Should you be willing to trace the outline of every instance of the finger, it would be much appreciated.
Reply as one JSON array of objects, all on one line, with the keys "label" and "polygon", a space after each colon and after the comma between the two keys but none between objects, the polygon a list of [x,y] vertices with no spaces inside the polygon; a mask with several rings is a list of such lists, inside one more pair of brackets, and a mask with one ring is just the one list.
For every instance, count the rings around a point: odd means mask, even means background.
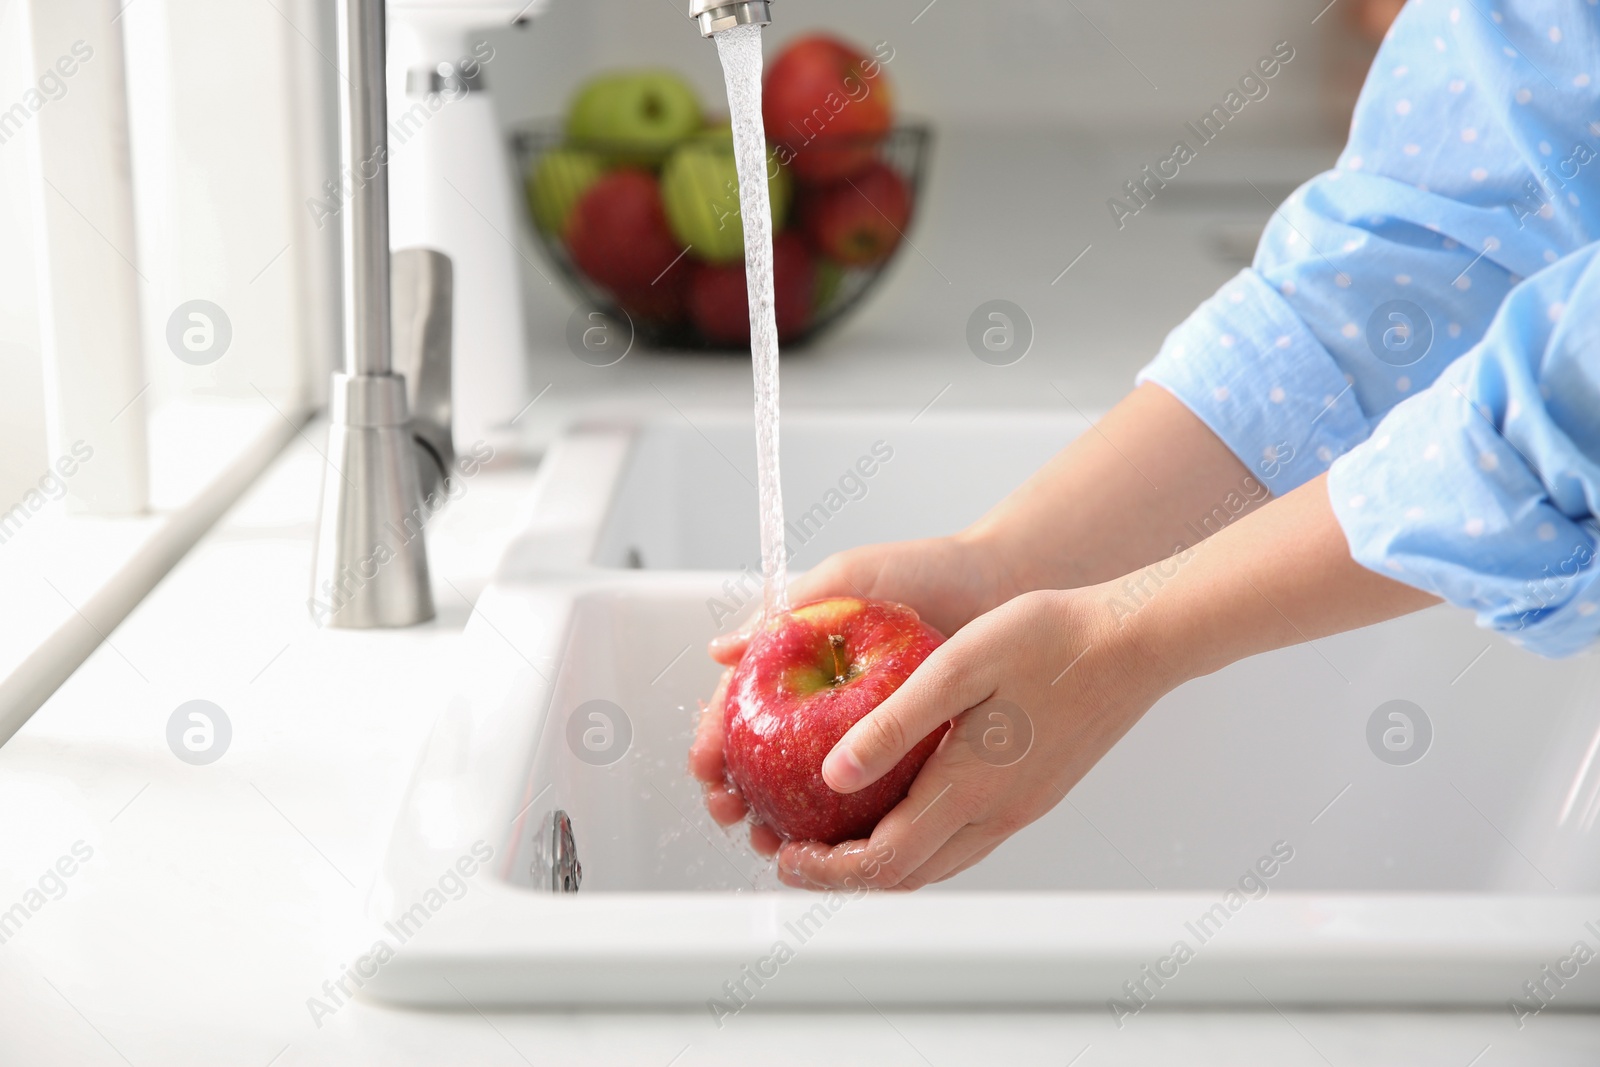
[{"label": "finger", "polygon": [[734,788],[721,784],[704,784],[703,789],[703,801],[708,811],[719,826],[728,827],[741,821],[747,813],[748,807],[741,794]]},{"label": "finger", "polygon": [[948,881],[986,859],[998,846],[1001,842],[994,842],[982,848],[943,875],[931,879],[929,883]]},{"label": "finger", "polygon": [[789,886],[814,890],[824,890],[846,886],[858,888],[867,883],[860,862],[872,842],[864,839],[844,842],[832,847],[816,842],[784,842],[776,856],[780,881]]},{"label": "finger", "polygon": [[828,786],[839,793],[854,793],[875,781],[899,763],[903,757],[937,727],[993,695],[986,659],[969,656],[968,643],[959,634],[934,651],[891,696],[849,729],[823,761],[822,776]]},{"label": "finger", "polygon": [[785,866],[780,858],[775,869],[780,882],[788,887],[816,891],[822,891],[827,888],[810,882],[792,869]]},{"label": "finger", "polygon": [[919,775],[907,796],[881,820],[869,839],[845,842],[832,848],[816,842],[787,843],[779,852],[779,866],[816,886],[834,888],[868,887],[891,888],[921,866],[969,822],[961,804],[954,798],[964,795],[960,786],[942,773],[937,753]]},{"label": "finger", "polygon": [[834,596],[856,596],[865,598],[875,581],[877,567],[872,567],[873,574],[862,573],[864,568],[858,564],[859,552],[848,551],[831,556],[793,581],[788,588],[790,603],[797,605]]},{"label": "finger", "polygon": [[747,812],[747,806],[741,794],[726,779],[723,751],[724,721],[724,701],[732,670],[724,673],[710,701],[703,705],[694,740],[691,745],[688,762],[691,772],[703,785],[703,801],[709,813],[718,824],[725,827],[741,821]]},{"label": "finger", "polygon": [[[793,605],[798,606],[817,599],[841,595],[862,595],[861,586],[851,575],[857,568],[850,561],[853,553],[847,552],[830,557],[817,567],[798,578],[788,586],[788,600]],[[743,656],[763,620],[760,612],[733,632],[715,637],[708,644],[709,656],[723,666],[736,666]]]},{"label": "finger", "polygon": [[[1001,842],[995,841],[980,845],[972,852],[974,838],[968,837],[965,828],[923,866],[887,891],[908,891],[952,878],[987,858]],[[831,887],[812,882],[796,871],[785,870],[781,865],[778,872],[780,880],[791,887],[825,892]],[[965,856],[952,866],[949,857]],[[864,883],[857,881],[848,888],[859,888]]]},{"label": "finger", "polygon": [[743,617],[741,621],[737,621],[732,631],[713,637],[708,644],[708,653],[715,662],[728,667],[737,666],[752,639],[765,620],[761,601],[757,599],[751,602],[741,613]]},{"label": "finger", "polygon": [[725,782],[724,739],[724,704],[732,670],[724,672],[709,702],[703,704],[694,739],[689,752],[689,768],[694,777],[710,785],[721,785]]},{"label": "finger", "polygon": [[720,664],[729,667],[735,667],[742,658],[753,635],[753,626],[729,634],[716,636],[709,642],[708,651],[711,659]]},{"label": "finger", "polygon": [[760,822],[754,822],[750,830],[750,842],[755,851],[769,859],[776,855],[783,843],[783,839],[773,830],[765,824]]},{"label": "finger", "polygon": [[966,863],[980,852],[986,852],[994,847],[997,842],[991,842],[992,831],[975,825],[969,825],[961,829],[943,845],[921,866],[904,877],[894,888],[898,891],[913,891],[948,877],[952,871]]}]

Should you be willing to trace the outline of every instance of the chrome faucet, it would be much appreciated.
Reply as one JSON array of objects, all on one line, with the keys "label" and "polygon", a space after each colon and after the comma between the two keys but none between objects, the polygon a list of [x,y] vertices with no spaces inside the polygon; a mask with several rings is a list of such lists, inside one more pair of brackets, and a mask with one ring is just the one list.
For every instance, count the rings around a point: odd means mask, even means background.
[{"label": "chrome faucet", "polygon": [[741,25],[768,25],[771,21],[769,0],[739,0],[732,2],[725,0],[691,0],[688,17],[697,22],[702,36],[708,38],[719,32]]},{"label": "chrome faucet", "polygon": [[[434,612],[423,528],[448,483],[452,464],[450,370],[452,284],[450,259],[437,251],[410,248],[390,255],[386,83],[386,0],[338,0],[338,22],[346,73],[340,99],[342,171],[354,188],[342,211],[344,338],[344,369],[332,376],[327,459],[309,605],[318,624],[341,628],[401,627],[432,619]],[[769,25],[771,0],[691,0],[689,14],[705,38],[740,25]]]},{"label": "chrome faucet", "polygon": [[347,73],[340,99],[342,168],[355,189],[342,210],[344,339],[344,369],[332,376],[328,447],[310,602],[313,618],[321,625],[344,628],[399,627],[426,621],[435,615],[422,527],[438,505],[452,465],[450,370],[451,261],[440,252],[413,248],[390,254],[389,239],[385,75],[385,0],[339,0],[340,39]]}]

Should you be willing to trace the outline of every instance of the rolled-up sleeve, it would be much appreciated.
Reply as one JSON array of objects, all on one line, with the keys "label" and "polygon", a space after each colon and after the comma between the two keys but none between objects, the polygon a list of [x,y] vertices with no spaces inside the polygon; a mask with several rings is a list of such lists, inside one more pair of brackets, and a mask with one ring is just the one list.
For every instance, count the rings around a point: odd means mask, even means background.
[{"label": "rolled-up sleeve", "polygon": [[1589,69],[1600,50],[1600,13],[1594,6],[1553,3],[1507,3],[1504,10],[1412,0],[1381,48],[1358,103],[1350,138],[1334,169],[1308,182],[1272,212],[1251,268],[1238,275],[1173,331],[1138,379],[1162,386],[1192,409],[1275,494],[1285,492],[1319,475],[1368,436],[1394,406],[1426,389],[1482,339],[1501,302],[1520,283],[1600,236],[1600,158],[1588,163],[1600,142],[1600,96]]},{"label": "rolled-up sleeve", "polygon": [[1502,306],[1482,341],[1426,391],[1394,408],[1370,437],[1333,465],[1329,480],[1330,499],[1356,559],[1364,565],[1475,611],[1480,623],[1544,655],[1559,656],[1582,650],[1600,637],[1600,531],[1595,518],[1600,509],[1600,245],[1591,245],[1517,287]]},{"label": "rolled-up sleeve", "polygon": [[1480,623],[1548,656],[1590,647],[1600,633],[1600,272],[1600,8],[1594,3],[1512,0],[1496,6],[1410,0],[1381,48],[1358,102],[1348,143],[1334,169],[1305,184],[1272,213],[1253,263],[1174,330],[1140,378],[1169,390],[1195,412],[1275,494],[1329,471],[1330,501],[1360,563],[1476,612]]}]

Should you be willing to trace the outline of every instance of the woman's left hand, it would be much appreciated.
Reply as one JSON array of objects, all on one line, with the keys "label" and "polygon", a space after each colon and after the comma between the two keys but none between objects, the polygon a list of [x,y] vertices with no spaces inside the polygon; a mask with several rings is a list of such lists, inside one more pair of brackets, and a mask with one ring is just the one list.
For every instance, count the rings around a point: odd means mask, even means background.
[{"label": "woman's left hand", "polygon": [[[1102,589],[1028,592],[975,619],[938,648],[892,696],[848,731],[823,763],[824,781],[839,792],[855,792],[885,774],[924,736],[951,719],[954,726],[919,773],[907,797],[879,822],[868,841],[851,841],[832,847],[813,842],[785,842],[778,853],[780,878],[790,885],[815,889],[859,887],[911,889],[946,879],[977,863],[1008,837],[1049,811],[1161,695],[1181,680],[1134,646],[1133,629],[1119,623]],[[864,877],[860,858],[866,854],[892,857]]]}]

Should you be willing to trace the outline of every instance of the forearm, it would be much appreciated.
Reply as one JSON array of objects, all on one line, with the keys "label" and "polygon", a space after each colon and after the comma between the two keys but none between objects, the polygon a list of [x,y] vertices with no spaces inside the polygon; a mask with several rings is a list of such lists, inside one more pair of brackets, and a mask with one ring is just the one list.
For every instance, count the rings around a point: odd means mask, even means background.
[{"label": "forearm", "polygon": [[1246,518],[1187,553],[1181,553],[1129,577],[1099,586],[1098,591],[1120,603],[1121,627],[1131,647],[1166,664],[1179,681],[1204,675],[1245,657],[1387,620],[1440,602],[1435,597],[1370,570],[1355,561],[1328,499],[1325,475],[1321,476]]},{"label": "forearm", "polygon": [[1165,558],[1223,528],[1269,499],[1268,491],[1199,418],[1164,389],[1149,383],[1138,388],[961,536],[995,558],[1008,597],[1041,588],[1074,588],[1106,581]]}]

